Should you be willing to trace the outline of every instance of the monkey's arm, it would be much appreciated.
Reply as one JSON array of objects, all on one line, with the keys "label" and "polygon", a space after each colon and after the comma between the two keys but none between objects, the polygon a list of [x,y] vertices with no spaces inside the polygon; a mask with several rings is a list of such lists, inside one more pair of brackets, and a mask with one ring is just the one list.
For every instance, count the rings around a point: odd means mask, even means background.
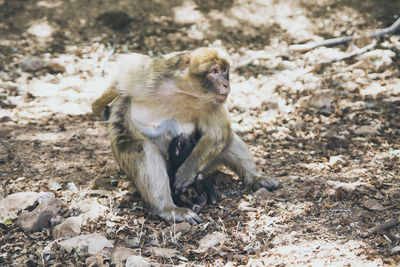
[{"label": "monkey's arm", "polygon": [[174,188],[175,192],[180,192],[195,181],[195,178],[198,173],[203,171],[209,164],[215,160],[215,159],[228,144],[232,136],[231,125],[224,107],[221,107],[216,110],[214,110],[207,116],[203,116],[199,122],[197,127],[200,132],[201,136],[198,142],[189,156],[177,171],[174,184]]},{"label": "monkey's arm", "polygon": [[93,113],[99,117],[102,117],[103,113],[105,110],[108,104],[112,102],[115,98],[119,96],[119,92],[118,91],[115,87],[116,86],[112,85],[98,98],[92,103],[92,109]]}]

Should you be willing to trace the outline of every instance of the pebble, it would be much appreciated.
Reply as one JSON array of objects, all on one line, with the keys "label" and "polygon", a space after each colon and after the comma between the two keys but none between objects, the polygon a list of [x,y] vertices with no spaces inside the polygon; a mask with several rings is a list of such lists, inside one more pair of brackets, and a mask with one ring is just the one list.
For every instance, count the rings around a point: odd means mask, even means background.
[{"label": "pebble", "polygon": [[364,201],[362,205],[367,209],[373,211],[379,211],[383,210],[383,206],[378,200],[374,199],[369,199],[365,201]]},{"label": "pebble", "polygon": [[135,256],[133,255],[137,254],[137,251],[133,249],[124,247],[116,247],[112,255],[112,263],[117,265],[118,263],[123,262],[129,258],[131,256]]},{"label": "pebble", "polygon": [[53,231],[53,235],[55,239],[61,238],[64,237],[73,237],[78,235],[81,233],[82,219],[83,218],[77,217],[69,217],[63,222],[55,227]]},{"label": "pebble", "polygon": [[48,228],[51,224],[51,218],[55,216],[60,211],[62,203],[59,199],[46,199],[40,203],[33,211],[29,212],[23,212],[18,216],[17,223],[24,231],[33,232],[39,231],[45,228]]},{"label": "pebble", "polygon": [[104,215],[104,214],[108,209],[106,206],[102,205],[97,202],[97,199],[93,198],[94,199],[87,199],[82,201],[78,203],[78,207],[81,211],[82,213],[82,217],[86,220],[91,221],[95,220],[99,217]]},{"label": "pebble", "polygon": [[49,187],[50,190],[55,191],[61,190],[62,186],[58,183],[56,182],[51,182],[51,183]]},{"label": "pebble", "polygon": [[140,256],[129,256],[127,260],[125,266],[126,267],[150,267],[151,265],[149,261],[145,258]]},{"label": "pebble", "polygon": [[59,242],[60,247],[64,249],[68,252],[70,252],[74,249],[79,249],[79,251],[86,252],[92,255],[100,254],[104,248],[114,248],[113,244],[105,237],[97,233],[91,233],[93,234],[81,235],[77,236],[70,239]]},{"label": "pebble", "polygon": [[54,62],[49,62],[48,64],[47,62],[46,68],[49,72],[50,73],[54,74],[57,73],[64,73],[66,70],[64,66],[58,63]]},{"label": "pebble", "polygon": [[39,194],[39,198],[38,200],[39,204],[43,202],[44,200],[49,199],[54,199],[55,197],[54,193],[50,192],[40,192]]},{"label": "pebble", "polygon": [[259,189],[254,193],[254,197],[258,199],[270,199],[273,194],[274,193],[272,193],[265,188],[261,188]]},{"label": "pebble", "polygon": [[140,245],[140,240],[137,238],[126,238],[125,241],[125,245],[129,248],[138,248]]},{"label": "pebble", "polygon": [[340,155],[338,156],[331,156],[329,160],[329,164],[331,167],[335,167],[340,165],[344,165],[346,162],[346,158],[345,160],[344,156]]},{"label": "pebble", "polygon": [[71,182],[67,184],[67,189],[75,193],[79,191],[75,184],[72,182]]},{"label": "pebble", "polygon": [[22,71],[29,72],[35,72],[41,70],[43,66],[43,62],[39,57],[33,56],[29,56],[25,58],[24,58],[22,62],[21,67]]},{"label": "pebble", "polygon": [[[175,225],[175,232],[177,233],[182,232],[182,234],[183,234],[187,233],[191,231],[192,227],[188,222],[181,222],[183,223],[179,223]],[[171,230],[173,231],[173,229],[171,226]]]},{"label": "pebble", "polygon": [[15,193],[8,196],[4,199],[0,200],[0,217],[8,218],[13,219],[17,217],[17,213],[21,210],[23,210],[31,206],[32,206],[38,201],[39,197],[39,193],[35,192],[17,192],[19,193]]}]

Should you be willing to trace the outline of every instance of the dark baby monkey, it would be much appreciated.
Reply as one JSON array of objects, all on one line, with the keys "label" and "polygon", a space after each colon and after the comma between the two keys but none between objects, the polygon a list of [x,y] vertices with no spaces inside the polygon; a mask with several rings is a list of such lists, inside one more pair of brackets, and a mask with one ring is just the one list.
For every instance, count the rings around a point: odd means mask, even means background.
[{"label": "dark baby monkey", "polygon": [[[196,178],[195,183],[186,188],[186,192],[181,192],[177,194],[173,194],[174,203],[180,206],[190,206],[194,212],[198,213],[206,203],[215,205],[218,201],[219,197],[212,182],[205,176],[201,173],[199,173]],[[173,186],[177,169],[183,164],[192,151],[196,144],[195,138],[183,133],[173,138],[168,148],[167,162],[168,166],[168,173],[170,180],[171,187]]]}]

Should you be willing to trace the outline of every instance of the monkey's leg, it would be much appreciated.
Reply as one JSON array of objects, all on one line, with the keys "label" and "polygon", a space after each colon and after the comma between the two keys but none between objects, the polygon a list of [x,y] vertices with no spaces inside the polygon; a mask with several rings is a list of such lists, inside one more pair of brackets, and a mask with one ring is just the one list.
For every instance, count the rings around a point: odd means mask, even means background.
[{"label": "monkey's leg", "polygon": [[[192,224],[202,222],[202,219],[194,212],[189,209],[178,207],[174,204],[171,196],[170,183],[166,168],[165,160],[155,145],[149,141],[142,141],[141,144],[137,144],[130,147],[125,145],[126,148],[121,150],[115,149],[116,146],[113,145],[115,155],[118,162],[126,174],[132,178],[138,190],[145,201],[156,214],[161,218],[167,221],[174,222],[172,221],[178,222],[187,221]],[[142,150],[140,149],[140,145],[142,145]]]},{"label": "monkey's leg", "polygon": [[[271,191],[276,189],[279,187],[279,183],[273,178],[260,175],[257,169],[254,161],[252,156],[249,151],[246,144],[233,132],[231,142],[227,146],[216,159],[215,164],[223,164],[229,168],[237,174],[240,178],[244,180],[245,184],[255,191],[262,187],[264,187]],[[210,168],[214,167],[210,165]]]}]

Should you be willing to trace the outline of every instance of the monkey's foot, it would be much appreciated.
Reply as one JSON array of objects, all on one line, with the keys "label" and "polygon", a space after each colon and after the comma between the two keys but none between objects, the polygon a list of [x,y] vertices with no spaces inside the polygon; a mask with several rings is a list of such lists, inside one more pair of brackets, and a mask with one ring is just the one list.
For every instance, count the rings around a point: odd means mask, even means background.
[{"label": "monkey's foot", "polygon": [[175,207],[161,212],[158,216],[162,219],[168,222],[177,222],[177,223],[185,221],[189,222],[191,224],[195,224],[202,223],[203,221],[201,217],[199,216],[193,211],[187,208],[177,207]]},{"label": "monkey's foot", "polygon": [[271,177],[261,176],[257,176],[254,180],[253,184],[251,186],[251,190],[254,192],[263,187],[271,191],[275,190],[279,188],[279,184],[275,179]]}]

